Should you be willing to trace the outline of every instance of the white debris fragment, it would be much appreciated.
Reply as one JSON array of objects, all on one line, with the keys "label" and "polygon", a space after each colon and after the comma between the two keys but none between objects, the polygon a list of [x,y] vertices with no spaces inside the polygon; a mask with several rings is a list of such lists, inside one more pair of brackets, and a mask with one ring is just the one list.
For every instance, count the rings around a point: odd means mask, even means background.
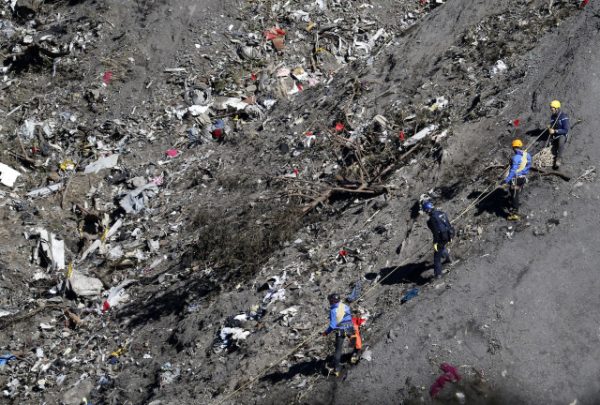
[{"label": "white debris fragment", "polygon": [[29,197],[43,197],[53,193],[62,189],[63,185],[62,181],[61,183],[58,183],[47,186],[32,190],[26,194],[28,198]]},{"label": "white debris fragment", "polygon": [[119,154],[112,154],[112,155],[98,159],[97,161],[87,165],[84,171],[84,174],[88,174],[97,173],[101,170],[115,167],[118,163]]},{"label": "white debris fragment", "polygon": [[127,294],[125,289],[130,285],[134,283],[136,280],[126,279],[118,285],[109,289],[106,299],[102,302],[102,311],[107,311],[107,310],[120,304],[120,303],[127,302],[130,298],[129,294]]},{"label": "white debris fragment", "polygon": [[78,262],[82,262],[86,259],[88,255],[92,253],[96,250],[102,245],[103,241],[107,240],[115,234],[122,224],[122,220],[119,219],[111,226],[109,230],[103,238],[95,240],[83,253]]},{"label": "white debris fragment", "polygon": [[8,187],[13,187],[16,180],[20,173],[12,168],[0,162],[0,183]]},{"label": "white debris fragment", "polygon": [[158,188],[156,184],[151,182],[141,187],[139,187],[126,194],[119,202],[119,205],[129,214],[134,213],[138,213],[145,207],[147,199],[153,195],[158,192]]},{"label": "white debris fragment", "polygon": [[103,288],[103,284],[99,279],[91,277],[86,276],[74,270],[73,273],[67,282],[68,288],[76,295],[80,297],[87,297],[98,296],[102,292]]},{"label": "white debris fragment", "polygon": [[448,99],[443,96],[439,96],[441,97],[437,97],[435,101],[429,108],[430,111],[434,111],[443,109],[447,107],[449,103]]},{"label": "white debris fragment", "polygon": [[224,327],[220,333],[220,337],[222,341],[227,341],[229,337],[234,340],[244,340],[252,333],[249,331],[247,331],[241,328]]},{"label": "white debris fragment", "polygon": [[298,312],[298,307],[294,306],[287,308],[279,312],[280,314],[288,316],[295,316]]},{"label": "white debris fragment", "polygon": [[16,312],[14,311],[7,310],[3,309],[0,309],[0,318],[3,317],[12,315]]},{"label": "white debris fragment", "polygon": [[502,60],[498,60],[494,66],[492,68],[491,75],[494,76],[496,75],[504,72],[507,71],[508,67]]},{"label": "white debris fragment", "polygon": [[188,108],[188,112],[194,117],[207,113],[210,108],[210,106],[193,105]]},{"label": "white debris fragment", "polygon": [[234,321],[235,320],[242,322],[245,322],[249,320],[249,316],[248,315],[244,313],[245,314],[240,314],[234,317]]},{"label": "white debris fragment", "polygon": [[279,301],[285,301],[286,299],[286,292],[284,288],[276,290],[272,290],[267,293],[263,299],[263,303],[267,304],[267,306],[268,306],[273,303]]},{"label": "white debris fragment", "polygon": [[124,252],[122,247],[121,246],[117,246],[110,249],[107,254],[107,259],[111,261],[117,261],[121,259],[124,255]]},{"label": "white debris fragment", "polygon": [[426,127],[418,132],[403,143],[403,147],[405,147],[413,145],[417,143],[438,129],[438,125],[433,124]]},{"label": "white debris fragment", "polygon": [[225,110],[229,107],[233,108],[238,111],[243,110],[249,105],[243,101],[239,98],[233,97],[226,98],[222,97],[218,97],[220,98],[215,99],[214,107],[218,110]]},{"label": "white debris fragment", "polygon": [[31,235],[35,236],[39,236],[39,240],[37,248],[34,252],[33,261],[42,264],[42,256],[49,261],[48,266],[54,270],[65,270],[65,248],[64,241],[58,237],[53,233],[41,228],[32,229]]}]

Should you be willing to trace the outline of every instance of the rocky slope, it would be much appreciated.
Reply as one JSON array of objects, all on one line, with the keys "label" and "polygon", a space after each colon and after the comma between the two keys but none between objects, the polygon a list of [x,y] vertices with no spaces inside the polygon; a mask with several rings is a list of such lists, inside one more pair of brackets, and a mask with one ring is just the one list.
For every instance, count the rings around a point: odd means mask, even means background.
[{"label": "rocky slope", "polygon": [[[4,62],[0,99],[0,162],[20,172],[12,187],[2,173],[2,282],[0,292],[0,349],[16,357],[0,368],[0,383],[8,403],[201,403],[328,403],[433,401],[426,392],[445,361],[457,366],[465,379],[442,392],[440,403],[597,403],[598,294],[593,259],[598,220],[593,208],[599,197],[594,165],[599,153],[595,136],[598,89],[598,4],[567,1],[313,1],[209,1],[200,6],[195,1],[47,2],[18,0],[1,3],[0,52]],[[504,221],[505,194],[499,190],[481,200],[500,178],[513,136],[522,136],[536,153],[543,147],[549,100],[561,99],[575,124],[564,171],[572,180],[533,174],[524,197],[525,220],[515,225]],[[370,355],[339,379],[328,378],[323,368],[332,343],[317,335],[326,325],[326,299],[331,290],[347,296],[359,283],[362,297],[352,306],[368,319],[363,335]],[[451,248],[459,261],[438,285],[431,284],[429,233],[415,203],[425,193],[457,220],[459,236]],[[420,295],[401,306],[402,295],[417,286]]]}]

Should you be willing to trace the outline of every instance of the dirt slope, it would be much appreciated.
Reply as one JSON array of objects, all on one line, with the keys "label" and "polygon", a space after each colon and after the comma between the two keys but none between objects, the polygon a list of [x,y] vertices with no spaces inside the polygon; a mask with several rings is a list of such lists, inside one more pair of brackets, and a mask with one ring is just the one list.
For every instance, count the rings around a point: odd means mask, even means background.
[{"label": "dirt slope", "polygon": [[[24,67],[14,70],[11,57],[21,38],[1,47],[7,72],[0,89],[2,159],[24,173],[14,189],[2,189],[0,310],[0,350],[20,356],[0,370],[0,382],[10,403],[78,403],[85,397],[95,404],[355,403],[431,402],[426,392],[444,360],[460,367],[469,403],[594,404],[598,402],[598,286],[594,265],[599,220],[594,210],[600,195],[594,172],[576,179],[599,160],[597,107],[600,93],[597,2],[579,11],[577,2],[449,0],[445,3],[411,1],[220,1],[35,2],[22,0],[15,15],[6,1],[2,20],[26,29],[48,30],[67,43],[90,29],[85,46],[59,59],[19,59]],[[454,217],[499,178],[514,133],[532,141],[548,121],[548,101],[559,98],[575,123],[564,170],[574,178],[571,182],[533,175],[523,199],[527,219],[516,225],[506,224],[502,191],[463,215],[452,253],[461,260],[439,286],[431,285],[430,235],[415,203],[425,192]],[[371,295],[353,306],[370,316],[365,336],[373,361],[362,361],[341,379],[326,378],[323,369],[332,344],[324,338],[309,339],[326,326],[326,295],[335,290],[346,296],[358,280]],[[22,238],[40,225],[65,239],[67,259],[76,262],[75,270],[99,280],[103,291],[84,298],[66,292],[66,274],[31,260],[37,240]],[[195,118],[187,112],[189,91],[209,86],[215,97],[256,98],[257,111],[222,109]],[[62,121],[47,156],[35,155],[36,141],[19,135],[26,119],[52,120],[66,111],[78,117],[72,123]],[[86,162],[109,153],[119,153],[121,166],[84,179],[55,168],[66,158]],[[141,212],[124,214],[118,201],[141,180],[159,183]],[[209,136],[196,143],[189,142],[192,129],[204,134],[218,117],[234,128],[223,143]],[[69,191],[36,200],[25,196],[29,189],[74,178]],[[129,300],[102,312],[106,292],[126,281]],[[264,35],[276,23],[286,29],[286,47],[278,53]],[[427,126],[436,126],[433,135],[411,147],[403,143]],[[96,239],[103,247],[84,262],[80,255]],[[401,295],[417,286],[420,296],[400,306]],[[122,228],[106,240],[103,227],[122,221]],[[83,323],[73,326],[63,311],[77,314]],[[245,336],[237,341],[224,329],[234,328]],[[314,145],[306,146],[307,132],[317,133]],[[109,257],[113,247],[125,250],[116,260]],[[176,159],[164,158],[169,148],[179,149]],[[108,84],[101,86],[105,71],[114,73]],[[517,117],[524,123],[516,130],[509,124]],[[459,403],[451,391],[444,403]],[[502,60],[507,70],[493,70]],[[402,242],[400,257],[393,253]]]},{"label": "dirt slope", "polygon": [[[594,258],[598,251],[597,242],[599,221],[593,207],[599,203],[600,189],[597,183],[574,184],[547,178],[534,178],[526,193],[524,210],[528,215],[526,227],[508,228],[501,220],[490,224],[477,244],[478,252],[454,268],[446,280],[447,285],[437,290],[426,290],[423,295],[403,306],[389,307],[369,335],[374,360],[352,369],[344,382],[323,382],[315,387],[316,394],[305,403],[352,403],[357,397],[364,403],[397,403],[407,392],[405,382],[427,388],[439,373],[438,365],[445,361],[457,365],[468,374],[472,368],[484,370],[498,403],[542,404],[590,404],[600,401],[598,357],[599,321],[598,273]],[[525,115],[541,121],[547,118],[547,99],[561,98],[574,120],[582,120],[575,128],[567,154],[566,171],[577,177],[600,159],[599,141],[595,135],[598,124],[597,114],[600,52],[592,44],[599,40],[598,31],[597,4],[593,9],[567,20],[554,32],[542,38],[537,49],[523,56],[529,67],[526,80],[509,99],[508,114],[487,121],[491,127],[501,128],[502,119]],[[483,156],[487,151],[472,138],[470,144]],[[448,22],[447,9],[440,9],[440,15],[432,16]],[[450,210],[465,203],[456,200],[443,206]],[[479,137],[494,137],[493,131],[484,131]],[[389,332],[396,336],[390,341]]]}]

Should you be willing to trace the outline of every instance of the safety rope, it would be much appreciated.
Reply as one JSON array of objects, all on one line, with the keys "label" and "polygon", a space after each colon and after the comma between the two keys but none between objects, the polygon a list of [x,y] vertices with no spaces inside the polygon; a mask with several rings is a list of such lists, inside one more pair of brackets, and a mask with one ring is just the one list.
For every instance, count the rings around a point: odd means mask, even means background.
[{"label": "safety rope", "polygon": [[[233,397],[239,392],[249,387],[261,378],[269,371],[277,366],[310,341],[313,341],[321,335],[319,331],[315,331],[298,344],[290,351],[268,366],[248,381],[215,403],[215,405],[220,405]],[[451,223],[461,223],[460,219],[469,211],[478,204],[489,197],[501,183],[497,181],[488,186],[482,193],[451,221]],[[404,265],[404,264],[395,267],[386,275],[377,280],[356,299],[356,301],[366,301],[368,295],[378,287],[388,278]],[[405,263],[408,259],[412,259],[422,254],[431,244],[425,243],[404,260]],[[533,140],[523,149],[526,151],[548,131],[547,127]],[[506,168],[503,173],[502,178],[507,176],[509,168]],[[491,191],[488,190],[493,187]]]}]

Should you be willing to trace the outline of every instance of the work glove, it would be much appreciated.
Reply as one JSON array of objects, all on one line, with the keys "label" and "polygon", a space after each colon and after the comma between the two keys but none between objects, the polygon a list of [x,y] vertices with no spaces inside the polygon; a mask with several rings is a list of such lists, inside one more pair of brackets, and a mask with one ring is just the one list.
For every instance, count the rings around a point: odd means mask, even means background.
[{"label": "work glove", "polygon": [[555,129],[551,128],[548,129],[548,130],[551,135],[552,135],[556,132]]},{"label": "work glove", "polygon": [[327,332],[322,332],[321,335],[323,336],[327,336]]},{"label": "work glove", "polygon": [[437,253],[439,248],[437,243],[434,243],[433,245],[435,253],[436,251]]}]

